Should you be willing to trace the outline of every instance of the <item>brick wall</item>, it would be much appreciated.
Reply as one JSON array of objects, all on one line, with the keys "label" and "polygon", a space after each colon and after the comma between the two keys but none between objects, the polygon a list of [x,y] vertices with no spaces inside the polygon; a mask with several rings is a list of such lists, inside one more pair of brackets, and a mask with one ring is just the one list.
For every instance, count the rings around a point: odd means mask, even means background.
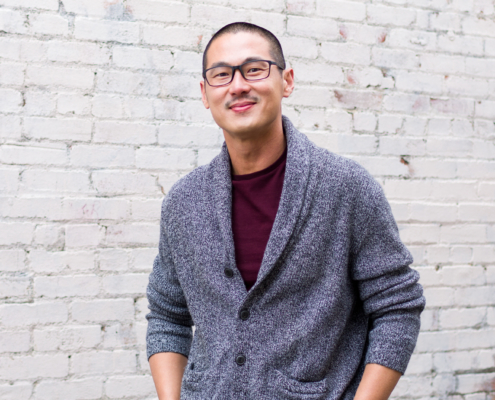
[{"label": "brick wall", "polygon": [[397,397],[421,399],[489,400],[495,397],[495,13],[493,0],[243,0],[166,1],[160,0],[0,0],[0,399],[32,400],[81,399],[155,399],[145,353],[146,282],[156,252],[160,202],[172,184],[181,176],[209,160],[217,153],[223,137],[199,99],[201,52],[213,32],[226,23],[241,19],[263,25],[279,36],[296,77],[296,90],[284,105],[285,114],[317,144],[361,162],[383,185],[400,227],[402,237],[413,253],[428,300],[418,344],[407,373],[394,393]]}]

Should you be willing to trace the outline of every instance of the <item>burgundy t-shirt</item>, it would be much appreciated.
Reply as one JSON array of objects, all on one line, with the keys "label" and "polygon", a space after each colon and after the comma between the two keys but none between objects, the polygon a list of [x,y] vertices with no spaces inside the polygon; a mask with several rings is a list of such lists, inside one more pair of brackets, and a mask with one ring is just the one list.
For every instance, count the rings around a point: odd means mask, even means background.
[{"label": "burgundy t-shirt", "polygon": [[287,147],[284,152],[275,163],[263,170],[254,173],[242,175],[232,175],[232,227],[234,240],[236,264],[248,290],[253,286],[256,281],[270,233],[276,216],[282,191],[285,171],[287,152]]}]

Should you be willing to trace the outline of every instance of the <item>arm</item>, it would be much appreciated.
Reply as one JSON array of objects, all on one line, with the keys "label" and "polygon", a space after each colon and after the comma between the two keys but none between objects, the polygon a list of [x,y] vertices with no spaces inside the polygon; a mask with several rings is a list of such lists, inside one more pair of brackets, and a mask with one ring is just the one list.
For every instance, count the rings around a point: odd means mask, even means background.
[{"label": "arm", "polygon": [[363,310],[369,319],[368,342],[365,364],[378,364],[403,374],[416,344],[420,326],[420,316],[425,304],[418,272],[409,267],[413,260],[409,252],[400,239],[398,230],[389,205],[379,184],[368,174],[362,173],[355,194],[351,258],[350,262],[352,278],[356,283]]},{"label": "arm", "polygon": [[149,362],[154,382],[159,400],[180,400],[181,383],[183,375],[187,362],[187,358],[181,354],[170,352],[163,353],[157,353],[150,357]]},{"label": "arm", "polygon": [[167,198],[163,204],[160,230],[159,253],[155,260],[147,289],[150,313],[146,315],[148,321],[147,336],[147,354],[158,395],[160,400],[179,399],[182,377],[189,353],[192,339],[192,321],[185,296],[179,281],[169,242],[169,234],[167,230],[166,219],[167,214],[166,210]]},{"label": "arm", "polygon": [[401,373],[378,364],[367,364],[360,384],[353,400],[387,400],[392,392],[398,381],[401,376]]}]

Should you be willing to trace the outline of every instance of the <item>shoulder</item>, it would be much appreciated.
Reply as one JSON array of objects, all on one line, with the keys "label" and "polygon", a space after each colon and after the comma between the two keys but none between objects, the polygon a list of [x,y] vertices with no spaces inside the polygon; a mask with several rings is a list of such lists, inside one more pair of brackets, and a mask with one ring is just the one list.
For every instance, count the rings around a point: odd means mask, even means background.
[{"label": "shoulder", "polygon": [[309,152],[310,167],[313,172],[313,176],[324,182],[331,182],[344,190],[349,193],[353,193],[358,196],[372,193],[378,194],[381,190],[381,186],[376,180],[364,167],[354,160],[337,154],[318,146],[306,138]]}]

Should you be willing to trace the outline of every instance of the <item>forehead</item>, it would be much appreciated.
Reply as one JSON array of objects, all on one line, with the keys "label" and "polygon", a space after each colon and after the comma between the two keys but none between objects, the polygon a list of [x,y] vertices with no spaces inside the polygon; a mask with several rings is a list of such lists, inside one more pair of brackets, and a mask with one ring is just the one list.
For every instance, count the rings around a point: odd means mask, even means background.
[{"label": "forehead", "polygon": [[214,63],[221,62],[225,62],[232,65],[240,64],[249,58],[258,57],[264,59],[272,59],[270,52],[270,44],[267,39],[256,33],[248,32],[227,33],[213,41],[210,46],[207,53],[207,68]]}]

